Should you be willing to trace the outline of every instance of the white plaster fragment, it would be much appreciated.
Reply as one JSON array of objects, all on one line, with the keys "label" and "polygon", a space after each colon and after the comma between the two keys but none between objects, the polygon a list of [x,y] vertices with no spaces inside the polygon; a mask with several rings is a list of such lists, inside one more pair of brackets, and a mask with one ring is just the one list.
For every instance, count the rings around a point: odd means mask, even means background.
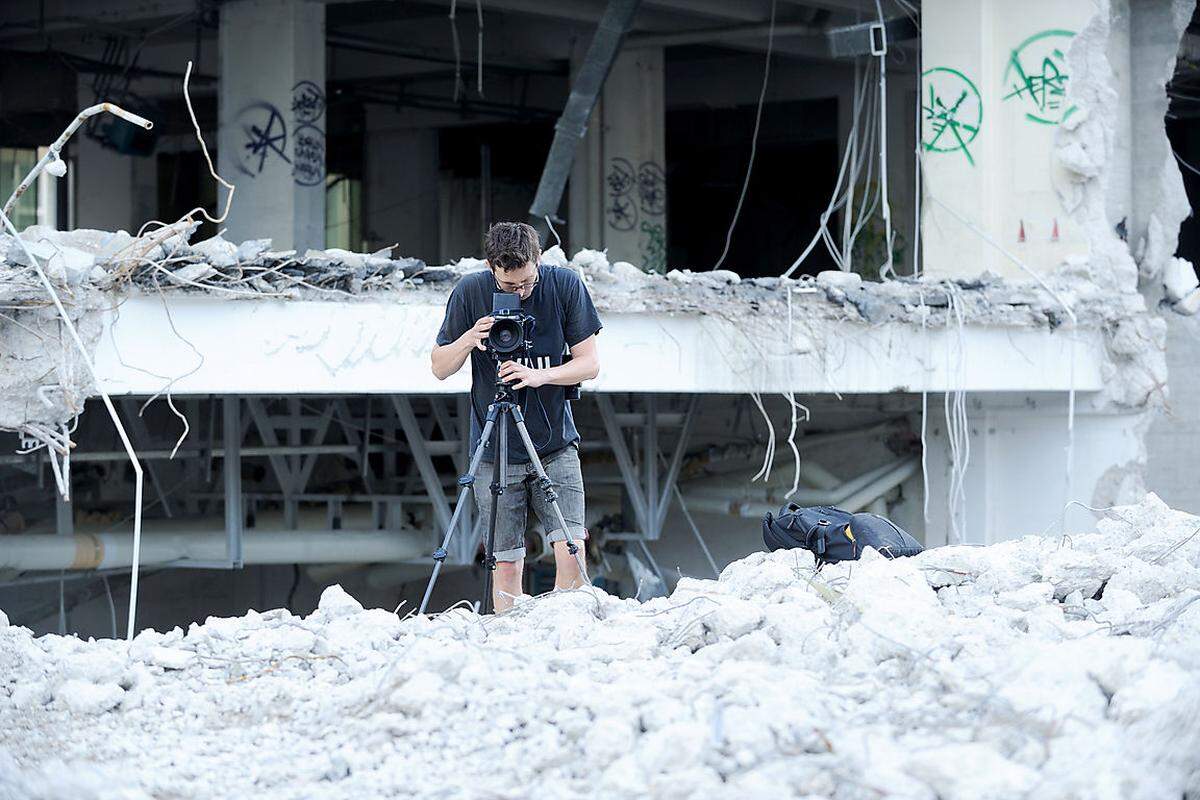
[{"label": "white plaster fragment", "polygon": [[863,283],[861,275],[857,273],[838,270],[828,270],[820,272],[817,276],[817,284],[824,287],[832,287],[844,290],[856,288],[860,287]]},{"label": "white plaster fragment", "polygon": [[1174,257],[1167,262],[1163,276],[1163,283],[1165,292],[1168,299],[1173,302],[1177,302],[1183,299],[1200,285],[1200,281],[1192,264],[1185,259]]}]

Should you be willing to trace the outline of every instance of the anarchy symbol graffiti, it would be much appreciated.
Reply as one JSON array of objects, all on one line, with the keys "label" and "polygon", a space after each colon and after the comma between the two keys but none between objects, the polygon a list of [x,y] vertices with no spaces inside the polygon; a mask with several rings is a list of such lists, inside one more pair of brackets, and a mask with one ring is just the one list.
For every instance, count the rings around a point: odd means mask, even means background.
[{"label": "anarchy symbol graffiti", "polygon": [[270,159],[277,157],[290,165],[291,161],[287,154],[287,126],[278,109],[269,103],[261,102],[252,104],[244,109],[238,114],[238,126],[243,134],[243,143],[239,153],[239,168],[246,174],[252,177],[260,175],[267,166]]},{"label": "anarchy symbol graffiti", "polygon": [[1075,107],[1066,107],[1066,94],[1069,77],[1066,66],[1065,49],[1075,33],[1069,30],[1049,29],[1030,36],[1012,50],[1005,71],[1004,82],[1009,91],[1002,97],[1003,101],[1015,101],[1023,106],[1027,120],[1042,124],[1055,125],[1072,113]]},{"label": "anarchy symbol graffiti", "polygon": [[936,67],[926,71],[922,77],[922,144],[925,151],[940,152],[952,152],[961,151],[969,163],[973,165],[974,160],[969,147],[979,133],[982,123],[983,108],[979,92],[974,83],[959,71],[946,67]]}]

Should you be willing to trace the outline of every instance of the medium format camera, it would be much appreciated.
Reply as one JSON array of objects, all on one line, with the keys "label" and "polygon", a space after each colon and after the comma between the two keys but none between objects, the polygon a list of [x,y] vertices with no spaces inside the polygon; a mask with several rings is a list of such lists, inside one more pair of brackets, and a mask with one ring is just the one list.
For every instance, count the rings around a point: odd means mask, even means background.
[{"label": "medium format camera", "polygon": [[521,310],[519,296],[512,293],[493,293],[492,317],[494,321],[486,339],[486,346],[493,356],[504,356],[507,360],[528,354],[532,347],[532,336],[536,321],[534,317]]},{"label": "medium format camera", "polygon": [[[519,295],[512,293],[493,293],[493,305],[491,315],[494,321],[486,340],[486,346],[489,353],[498,365],[502,361],[512,360],[523,356],[529,358],[533,345],[532,339],[536,321],[535,317],[521,310]],[[564,387],[566,401],[578,400],[580,396],[580,386],[576,384]],[[566,354],[565,360],[570,360],[570,355]]]}]

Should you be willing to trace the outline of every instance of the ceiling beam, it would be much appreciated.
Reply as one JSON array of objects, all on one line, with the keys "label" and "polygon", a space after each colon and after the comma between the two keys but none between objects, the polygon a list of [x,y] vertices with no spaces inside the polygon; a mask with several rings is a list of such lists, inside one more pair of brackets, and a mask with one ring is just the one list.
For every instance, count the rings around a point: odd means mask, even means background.
[{"label": "ceiling beam", "polygon": [[[648,33],[629,36],[628,45],[641,47],[660,46],[664,47],[697,44],[721,44],[733,41],[744,41],[748,39],[766,39],[772,28],[766,24],[751,24],[753,25],[732,26],[668,33]],[[779,37],[804,36],[824,36],[824,29],[814,26],[799,24],[776,24],[774,28],[774,36]]]},{"label": "ceiling beam", "polygon": [[771,0],[643,0],[643,5],[656,7],[703,18],[734,20],[745,22],[765,22],[770,19]]}]

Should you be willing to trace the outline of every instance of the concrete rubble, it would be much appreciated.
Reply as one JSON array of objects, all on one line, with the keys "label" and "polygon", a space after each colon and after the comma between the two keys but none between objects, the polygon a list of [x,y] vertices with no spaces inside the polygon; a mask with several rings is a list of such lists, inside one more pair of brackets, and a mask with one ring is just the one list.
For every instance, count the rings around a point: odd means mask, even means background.
[{"label": "concrete rubble", "polygon": [[1035,535],[986,547],[953,546],[890,562],[869,551],[862,562],[815,569],[803,550],[756,554],[728,566],[717,581],[684,579],[670,596],[640,604],[594,591],[564,592],[522,602],[509,614],[484,618],[460,607],[430,618],[403,618],[382,609],[366,610],[336,585],[306,619],[278,609],[137,636],[132,642],[32,635],[0,618],[0,798],[299,797],[491,797],[866,798],[1151,798],[1195,796],[1200,780],[1200,518],[1171,510],[1151,494],[1138,504],[1110,509],[1093,532],[1052,538]]}]

